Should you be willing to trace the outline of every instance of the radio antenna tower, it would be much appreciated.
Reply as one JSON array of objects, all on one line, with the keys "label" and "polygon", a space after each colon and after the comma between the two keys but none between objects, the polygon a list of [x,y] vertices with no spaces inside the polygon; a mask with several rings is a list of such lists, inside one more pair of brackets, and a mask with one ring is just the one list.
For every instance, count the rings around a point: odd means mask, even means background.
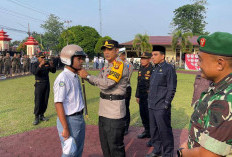
[{"label": "radio antenna tower", "polygon": [[100,25],[100,34],[102,37],[102,21],[101,8],[101,0],[99,0],[99,11]]}]

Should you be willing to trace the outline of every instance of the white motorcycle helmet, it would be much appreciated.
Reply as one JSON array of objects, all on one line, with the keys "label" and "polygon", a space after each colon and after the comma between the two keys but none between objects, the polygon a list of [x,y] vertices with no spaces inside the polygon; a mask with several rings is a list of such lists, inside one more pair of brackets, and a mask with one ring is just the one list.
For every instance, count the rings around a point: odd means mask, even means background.
[{"label": "white motorcycle helmet", "polygon": [[79,56],[86,57],[86,55],[82,48],[81,47],[77,45],[72,44],[70,45],[65,46],[61,51],[60,56],[60,58],[62,63],[68,66],[71,66],[72,68],[73,61],[73,57],[75,56]]}]

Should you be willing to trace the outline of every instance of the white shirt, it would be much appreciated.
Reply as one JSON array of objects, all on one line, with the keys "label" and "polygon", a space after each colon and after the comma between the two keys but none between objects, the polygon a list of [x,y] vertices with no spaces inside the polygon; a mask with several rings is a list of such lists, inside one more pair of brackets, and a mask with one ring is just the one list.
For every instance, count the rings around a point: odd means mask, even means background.
[{"label": "white shirt", "polygon": [[54,102],[62,102],[64,107],[65,115],[70,115],[77,112],[81,111],[84,107],[84,102],[83,100],[81,86],[80,81],[77,75],[66,68],[65,67],[64,71],[59,74],[54,83],[54,88],[53,86],[54,94]]},{"label": "white shirt", "polygon": [[89,63],[89,58],[86,57],[85,62],[88,63]]}]

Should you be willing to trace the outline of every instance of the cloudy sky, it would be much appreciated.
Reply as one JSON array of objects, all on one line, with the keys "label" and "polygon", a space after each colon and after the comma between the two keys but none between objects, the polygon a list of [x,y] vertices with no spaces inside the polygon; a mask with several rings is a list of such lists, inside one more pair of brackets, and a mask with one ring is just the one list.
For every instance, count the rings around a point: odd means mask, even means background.
[{"label": "cloudy sky", "polygon": [[[120,42],[125,42],[133,39],[136,33],[146,33],[152,36],[167,36],[171,31],[170,23],[171,23],[173,16],[173,11],[177,8],[183,5],[193,3],[189,0],[101,0],[102,12],[102,37],[107,35]],[[49,14],[54,14],[59,17],[63,21],[71,20],[70,26],[79,25],[85,25],[93,27],[100,33],[99,2],[99,0],[1,0],[0,9],[0,27],[9,27],[18,30],[16,31],[8,30],[4,29],[13,40],[23,40],[28,34],[18,31],[27,31],[28,22],[30,25],[30,29],[39,33],[43,33],[45,31],[39,26],[47,19]],[[220,31],[232,33],[232,12],[231,8],[232,4],[232,0],[208,0],[209,2],[207,6],[206,22],[207,22],[206,30],[210,32]],[[67,24],[65,24],[66,28]]]}]

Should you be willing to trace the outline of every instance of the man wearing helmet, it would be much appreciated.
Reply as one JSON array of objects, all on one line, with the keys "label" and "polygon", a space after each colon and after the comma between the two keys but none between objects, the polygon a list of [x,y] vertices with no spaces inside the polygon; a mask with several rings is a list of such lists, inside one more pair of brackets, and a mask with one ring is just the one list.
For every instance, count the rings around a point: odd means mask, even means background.
[{"label": "man wearing helmet", "polygon": [[65,66],[64,71],[62,71],[56,79],[54,83],[54,101],[58,117],[57,120],[57,126],[58,132],[61,142],[62,148],[64,148],[65,140],[69,139],[70,135],[74,139],[76,144],[77,150],[73,153],[68,154],[63,151],[63,156],[68,155],[72,155],[76,157],[81,157],[83,151],[85,135],[85,124],[83,116],[84,103],[82,95],[81,85],[77,73],[81,68],[85,58],[86,54],[84,53],[82,48],[77,45],[66,45],[62,50],[60,54],[61,61]]},{"label": "man wearing helmet", "polygon": [[35,76],[35,101],[35,109],[34,107],[35,121],[32,123],[35,125],[39,124],[39,121],[48,121],[48,118],[44,117],[44,113],[45,113],[47,108],[50,90],[49,73],[50,72],[54,73],[56,72],[56,68],[53,66],[53,62],[52,61],[48,62],[45,61],[45,56],[43,52],[41,52],[37,55],[38,59],[38,63],[37,61],[32,68],[32,72]]},{"label": "man wearing helmet", "polygon": [[86,70],[82,69],[78,73],[81,77],[87,79],[90,83],[99,87],[101,91],[100,93],[99,116],[99,133],[101,145],[102,150],[105,157],[125,157],[125,149],[123,141],[124,137],[125,127],[125,120],[124,118],[126,114],[125,97],[129,74],[129,70],[123,62],[123,61],[117,58],[119,49],[119,45],[117,41],[111,40],[107,40],[101,48],[103,51],[105,59],[109,62],[108,66],[105,66],[98,76],[94,76],[89,74]]}]

